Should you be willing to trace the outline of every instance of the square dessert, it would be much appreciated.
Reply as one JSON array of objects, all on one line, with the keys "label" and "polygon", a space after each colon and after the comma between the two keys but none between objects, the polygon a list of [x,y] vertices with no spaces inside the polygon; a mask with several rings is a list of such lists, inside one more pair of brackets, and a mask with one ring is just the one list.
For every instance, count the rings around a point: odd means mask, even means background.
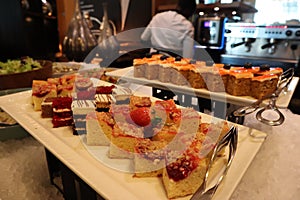
[{"label": "square dessert", "polygon": [[33,107],[35,111],[41,111],[41,105],[44,100],[45,99],[49,97],[57,97],[57,93],[56,86],[55,84],[48,83],[47,81],[41,80],[33,80],[32,85],[32,99]]},{"label": "square dessert", "polygon": [[96,94],[95,96],[96,110],[100,112],[104,112],[102,111],[108,112],[111,104],[112,102],[112,94]]},{"label": "square dessert", "polygon": [[89,113],[86,116],[86,124],[87,136],[86,134],[87,141],[87,145],[96,146],[109,146],[110,144],[110,139],[112,134],[112,130],[115,123],[110,113],[104,112],[98,112],[94,111]]},{"label": "square dessert", "polygon": [[147,59],[143,58],[135,58],[137,59],[133,59],[134,75],[134,77],[140,78],[145,77],[145,73],[147,65]]},{"label": "square dessert", "polygon": [[210,91],[217,92],[224,92],[226,91],[226,87],[225,83],[227,83],[227,77],[228,73],[225,71],[215,67],[207,67],[207,71],[206,69],[202,74],[203,77],[208,90]]},{"label": "square dessert", "polygon": [[52,123],[54,128],[65,126],[71,126],[73,122],[73,116],[71,106],[72,102],[72,98],[70,97],[60,97],[55,99],[54,98],[52,105],[53,110],[53,114]]},{"label": "square dessert", "polygon": [[53,114],[53,110],[52,106],[53,102],[54,99],[58,97],[46,97],[48,98],[44,99],[41,105],[41,117],[44,118],[52,118]]},{"label": "square dessert", "polygon": [[267,95],[271,94],[276,91],[279,78],[278,77],[276,74],[265,74],[267,75],[257,76],[253,77],[251,83],[251,96],[257,99],[260,99]]},{"label": "square dessert", "polygon": [[193,65],[183,62],[184,63],[178,62],[174,62],[172,65],[173,69],[170,75],[171,83],[178,85],[189,85],[188,78],[189,75],[191,70],[194,69]]},{"label": "square dessert", "polygon": [[138,127],[132,124],[119,122],[114,125],[112,133],[110,146],[109,153],[109,157],[112,158],[127,158],[132,159],[134,154],[134,148],[138,140],[144,139],[143,127]]},{"label": "square dessert", "polygon": [[188,75],[188,79],[189,85],[193,88],[199,89],[202,88],[207,88],[206,84],[201,74],[201,70],[197,68],[193,68],[195,69],[190,70]]},{"label": "square dessert", "polygon": [[246,70],[237,70],[235,71],[231,71],[229,74],[229,75],[227,83],[227,92],[232,95],[237,96],[250,96],[251,88],[251,81],[253,77],[253,73],[245,71]]},{"label": "square dessert", "polygon": [[166,144],[165,141],[151,141],[150,139],[146,139],[144,140],[138,140],[138,141],[134,149],[135,154],[134,155],[134,172],[135,172],[134,176],[137,177],[157,177],[162,175],[163,168],[165,167],[165,148]]},{"label": "square dessert", "polygon": [[129,105],[125,104],[115,105],[117,104],[112,104],[110,108],[109,112],[115,121],[117,123],[121,122],[123,123],[127,123],[130,118],[130,110]]},{"label": "square dessert", "polygon": [[96,106],[95,105],[94,100],[82,99],[73,99],[71,106],[72,111],[73,115],[73,133],[76,135],[81,134],[85,134],[86,132],[86,115],[91,112],[96,110]]},{"label": "square dessert", "polygon": [[150,97],[146,96],[140,96],[132,95],[130,96],[130,100],[129,104],[130,110],[133,110],[140,107],[150,107],[152,104]]},{"label": "square dessert", "polygon": [[172,157],[174,152],[168,152],[166,160],[166,166],[163,170],[162,181],[168,198],[171,199],[175,198],[182,197],[195,193],[200,186],[203,182],[207,168],[207,162],[208,162],[206,158],[200,159],[196,154],[192,153],[184,153],[179,156],[175,153],[176,157]]},{"label": "square dessert", "polygon": [[170,112],[172,112],[172,110],[177,109],[177,107],[173,99],[168,99],[170,100],[159,100],[155,101],[151,107],[151,114],[153,118],[159,118],[161,119],[161,123],[164,124],[172,122],[170,119]]},{"label": "square dessert", "polygon": [[195,133],[197,130],[201,121],[201,117],[199,113],[195,110],[192,108],[186,108],[182,107],[184,108],[180,108],[174,109],[172,110],[169,115],[170,117],[170,121],[175,124],[176,124],[177,128],[178,126],[179,132],[188,133]]},{"label": "square dessert", "polygon": [[96,106],[96,110],[100,112],[108,112],[111,104],[113,100],[112,95],[113,89],[116,87],[113,85],[109,86],[97,86],[96,89],[95,100]]},{"label": "square dessert", "polygon": [[159,63],[158,74],[158,78],[157,78],[159,81],[167,83],[167,82],[171,82],[171,76],[170,76],[172,69],[173,71],[172,64],[173,62],[174,64],[175,58],[173,57],[168,57],[166,58],[158,61]]}]

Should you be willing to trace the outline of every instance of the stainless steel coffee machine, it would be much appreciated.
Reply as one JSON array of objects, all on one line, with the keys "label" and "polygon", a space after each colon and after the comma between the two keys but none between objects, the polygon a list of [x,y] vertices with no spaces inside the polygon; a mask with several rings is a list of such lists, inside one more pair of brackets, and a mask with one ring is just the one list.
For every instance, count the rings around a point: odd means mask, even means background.
[{"label": "stainless steel coffee machine", "polygon": [[195,28],[195,40],[199,43],[195,46],[199,48],[222,49],[224,46],[224,31],[225,23],[227,20],[227,18],[222,16],[202,16],[198,18]]},{"label": "stainless steel coffee machine", "polygon": [[243,65],[246,63],[251,63],[254,65],[258,65],[267,64],[271,66],[277,66],[285,69],[293,67],[296,68],[298,64],[300,55],[300,24],[294,25],[283,24],[265,25],[259,25],[251,23],[225,23],[225,35],[226,41],[225,54],[221,54],[221,62],[226,64],[239,65]]}]

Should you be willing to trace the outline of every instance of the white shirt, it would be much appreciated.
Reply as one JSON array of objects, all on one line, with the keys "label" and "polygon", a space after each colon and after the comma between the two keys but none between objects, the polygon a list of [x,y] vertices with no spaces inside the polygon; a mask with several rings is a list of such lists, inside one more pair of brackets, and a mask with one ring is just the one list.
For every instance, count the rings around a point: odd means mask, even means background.
[{"label": "white shirt", "polygon": [[168,11],[159,13],[154,16],[145,30],[142,34],[141,37],[142,40],[151,42],[152,47],[162,48],[170,51],[181,52],[183,57],[192,58],[193,54],[194,32],[194,28],[191,22],[181,15],[174,11]]}]

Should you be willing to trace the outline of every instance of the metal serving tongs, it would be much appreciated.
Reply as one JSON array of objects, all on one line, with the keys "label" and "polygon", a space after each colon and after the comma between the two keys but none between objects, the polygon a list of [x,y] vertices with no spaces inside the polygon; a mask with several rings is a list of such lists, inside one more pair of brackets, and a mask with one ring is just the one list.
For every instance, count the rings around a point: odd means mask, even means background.
[{"label": "metal serving tongs", "polygon": [[[271,94],[269,94],[258,100],[249,106],[247,106],[240,108],[233,112],[234,116],[241,117],[247,115],[256,111],[259,109],[261,109],[257,112],[256,116],[257,120],[264,123],[268,125],[275,126],[280,125],[284,122],[285,118],[284,116],[279,110],[276,105],[276,101],[281,92],[287,88],[291,81],[294,75],[294,70],[295,69],[291,68],[287,70],[281,75],[277,85],[277,88],[275,92]],[[273,111],[279,115],[279,118],[275,120],[270,120],[264,117],[263,118],[263,113],[268,110],[272,110]],[[267,99],[269,99],[269,103],[265,106],[262,105],[263,101]]]},{"label": "metal serving tongs", "polygon": [[[191,198],[190,200],[208,200],[212,199],[212,198],[220,184],[221,184],[223,180],[226,175],[229,168],[230,167],[236,152],[237,145],[238,139],[238,131],[236,126],[232,126],[231,128],[225,136],[219,141],[215,147],[207,169],[203,183],[201,185]],[[229,146],[229,153],[227,163],[224,170],[222,174],[219,178],[216,184],[212,187],[208,189],[207,188],[207,183],[210,171],[215,160],[218,154],[221,150],[227,146],[228,144]]]}]

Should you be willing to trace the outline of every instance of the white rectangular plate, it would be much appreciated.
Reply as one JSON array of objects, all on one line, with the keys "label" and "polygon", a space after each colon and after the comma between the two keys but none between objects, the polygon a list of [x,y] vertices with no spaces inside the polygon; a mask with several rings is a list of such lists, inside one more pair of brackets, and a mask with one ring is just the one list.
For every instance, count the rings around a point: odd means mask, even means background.
[{"label": "white rectangular plate", "polygon": [[[94,189],[100,195],[107,199],[128,199],[132,200],[137,199],[151,200],[156,199],[167,199],[167,197],[160,178],[134,178],[132,174],[121,172],[107,166],[101,162],[89,152],[80,136],[74,136],[70,127],[52,128],[51,119],[44,119],[40,117],[41,113],[34,111],[31,102],[31,91],[26,91],[0,97],[0,107],[8,113],[36,139],[43,145],[84,181]],[[266,136],[265,133],[239,125],[238,144],[236,155],[225,179],[213,198],[215,200],[228,200],[260,148],[266,138],[254,138],[248,135],[251,133]],[[210,122],[217,119],[202,113],[202,122]],[[99,151],[101,156],[105,156],[105,148]],[[189,196],[179,199],[189,199]]]},{"label": "white rectangular plate", "polygon": [[[237,105],[246,106],[254,102],[258,99],[248,96],[235,96],[228,94],[224,92],[211,92],[206,89],[196,89],[191,87],[185,86],[175,85],[171,83],[163,83],[157,80],[149,80],[145,78],[138,78],[134,77],[133,72],[134,68],[132,67],[125,68],[106,73],[106,75],[115,77],[119,77],[121,79],[129,81],[133,83],[150,86],[162,89],[165,89],[173,91],[196,96],[204,98],[211,99],[218,101],[225,102]],[[281,93],[277,100],[276,105],[280,108],[287,108],[292,97],[298,82],[299,78],[294,76],[293,78],[287,90],[287,91]],[[267,103],[267,101],[264,102]]]}]

